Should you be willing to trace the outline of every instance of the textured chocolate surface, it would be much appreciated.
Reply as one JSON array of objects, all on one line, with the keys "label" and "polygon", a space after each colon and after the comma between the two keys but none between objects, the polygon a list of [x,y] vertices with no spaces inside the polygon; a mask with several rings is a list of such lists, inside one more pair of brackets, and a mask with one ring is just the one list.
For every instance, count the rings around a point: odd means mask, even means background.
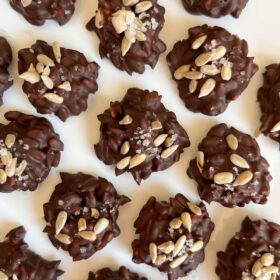
[{"label": "textured chocolate surface", "polygon": [[243,206],[252,201],[259,204],[263,204],[267,202],[267,198],[270,189],[269,184],[272,178],[268,170],[269,165],[267,161],[261,156],[259,147],[255,139],[249,135],[241,132],[232,127],[228,128],[226,124],[219,124],[210,129],[207,135],[198,146],[198,153],[197,158],[191,161],[187,172],[189,176],[197,182],[198,186],[198,191],[201,198],[209,203],[216,201],[227,207]]},{"label": "textured chocolate surface", "polygon": [[188,109],[194,112],[199,112],[211,116],[218,115],[224,112],[231,101],[236,100],[247,87],[252,77],[258,69],[257,65],[253,63],[253,58],[248,56],[248,46],[246,40],[240,40],[237,36],[233,35],[226,30],[220,27],[211,27],[206,25],[189,28],[189,38],[185,40],[177,42],[172,50],[167,57],[167,61],[172,74],[173,78],[177,83],[180,96]]},{"label": "textured chocolate surface", "polygon": [[53,245],[58,248],[68,251],[75,261],[91,257],[96,251],[100,250],[105,246],[114,238],[120,234],[120,230],[117,224],[117,220],[119,213],[118,208],[131,200],[125,196],[118,195],[113,185],[103,178],[96,178],[90,175],[80,173],[74,174],[60,173],[62,182],[56,186],[54,191],[48,203],[44,204],[44,214],[47,225],[44,230],[48,235]]},{"label": "textured chocolate surface", "polygon": [[30,101],[40,114],[55,114],[63,121],[72,116],[76,116],[87,109],[87,102],[89,95],[95,93],[98,87],[96,82],[99,66],[94,62],[88,62],[83,54],[74,50],[62,48],[56,42],[52,47],[43,41],[37,41],[32,47],[20,50],[18,54],[19,61],[18,64],[18,70],[21,78],[24,79],[23,90],[27,95]]},{"label": "textured chocolate surface", "polygon": [[101,133],[100,142],[94,146],[98,158],[108,165],[116,165],[115,172],[117,176],[125,172],[131,172],[136,182],[140,184],[142,179],[146,179],[154,172],[166,169],[178,161],[183,150],[191,144],[187,134],[183,128],[178,122],[174,113],[167,110],[161,102],[161,96],[156,92],[145,91],[135,88],[130,88],[121,102],[111,102],[110,108],[97,117],[101,123],[100,131]]},{"label": "textured chocolate surface", "polygon": [[113,271],[109,268],[105,268],[101,269],[95,273],[91,272],[90,272],[88,280],[147,280],[147,278],[143,277],[141,277],[137,274],[132,272],[125,267],[123,266],[122,266],[118,269],[120,270]]},{"label": "textured chocolate surface", "polygon": [[258,94],[258,101],[259,101],[262,113],[260,131],[274,140],[280,143],[280,94],[279,96],[280,88],[280,64],[273,64],[266,67],[266,71],[264,74],[264,82],[263,86],[259,89]]},{"label": "textured chocolate surface", "polygon": [[201,1],[193,0],[182,0],[184,6],[187,11],[193,14],[203,14],[211,17],[218,18],[227,15],[231,14],[233,17],[238,18],[248,2],[248,0],[199,0]]},{"label": "textured chocolate surface", "polygon": [[[167,273],[169,280],[173,280],[185,276],[191,271],[197,268],[198,265],[204,261],[204,249],[210,238],[210,236],[214,228],[214,224],[211,220],[203,203],[200,203],[198,206],[191,203],[181,194],[177,194],[174,198],[170,198],[169,203],[164,201],[158,202],[155,197],[151,197],[143,207],[134,225],[136,229],[136,234],[139,234],[139,238],[134,240],[132,244],[133,252],[133,261],[137,263],[144,263],[156,267],[162,272]],[[155,255],[152,254],[154,245],[156,253]]]},{"label": "textured chocolate surface", "polygon": [[10,111],[5,114],[5,118],[11,122],[6,125],[0,124],[0,152],[1,156],[0,165],[0,192],[11,192],[17,190],[27,191],[26,190],[34,191],[38,186],[48,175],[52,167],[56,167],[59,163],[60,159],[60,153],[63,149],[63,144],[60,140],[59,135],[55,133],[53,128],[50,122],[44,118],[40,118],[14,111]]},{"label": "textured chocolate surface", "polygon": [[3,95],[4,91],[8,89],[13,83],[13,82],[7,69],[10,65],[12,60],[12,51],[10,46],[6,39],[4,37],[0,37],[0,105],[4,104],[3,103]]},{"label": "textured chocolate surface", "polygon": [[14,10],[23,15],[26,20],[31,24],[39,26],[44,24],[46,20],[51,19],[57,21],[61,25],[67,23],[71,18],[75,10],[75,4],[76,0],[39,0],[41,1],[33,0],[10,0],[10,4]]},{"label": "textured chocolate surface", "polygon": [[[109,1],[105,0],[98,0],[98,12],[87,25],[87,29],[91,31],[95,31],[100,40],[99,51],[101,58],[108,57],[117,68],[125,71],[130,74],[134,72],[141,73],[145,72],[145,64],[150,65],[153,69],[157,63],[160,54],[166,50],[166,46],[163,41],[159,39],[159,32],[163,29],[165,9],[159,5],[157,0],[146,1],[142,1],[113,0]],[[130,5],[124,5],[129,2],[133,3]],[[147,8],[142,6],[148,3]],[[128,13],[124,16],[124,10]],[[130,41],[126,40],[127,37]]]},{"label": "textured chocolate surface", "polygon": [[[216,270],[216,272],[221,280],[251,280],[258,279],[279,280],[280,278],[279,274],[273,273],[264,273],[269,270],[272,271],[272,266],[274,271],[279,271],[280,265],[280,225],[264,220],[252,221],[247,217],[243,222],[240,232],[236,233],[227,246],[225,252],[218,252],[218,264]],[[262,271],[257,277],[253,275],[253,271],[258,275],[258,267],[260,267]],[[255,263],[259,263],[256,266]]]},{"label": "textured chocolate surface", "polygon": [[26,233],[25,229],[22,227],[18,227],[9,232],[6,236],[5,240],[0,243],[0,279],[6,280],[13,280],[17,279],[22,280],[56,280],[63,273],[58,267],[61,261],[48,261],[28,249],[28,244],[24,242],[24,238]]}]

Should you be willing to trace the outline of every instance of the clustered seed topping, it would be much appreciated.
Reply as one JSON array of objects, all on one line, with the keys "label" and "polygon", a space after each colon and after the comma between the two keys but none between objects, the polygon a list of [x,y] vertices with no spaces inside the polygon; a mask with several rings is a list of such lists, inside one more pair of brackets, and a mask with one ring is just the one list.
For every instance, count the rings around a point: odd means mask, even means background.
[{"label": "clustered seed topping", "polygon": [[22,3],[23,7],[26,7],[32,4],[32,0],[21,0],[21,5]]},{"label": "clustered seed topping", "polygon": [[279,273],[279,269],[278,266],[274,265],[275,257],[273,254],[269,253],[264,253],[262,256],[255,261],[250,272],[245,271],[242,275],[242,280],[259,280],[257,279],[263,280],[261,279],[268,280],[276,280],[277,278],[277,274]]},{"label": "clustered seed topping", "polygon": [[[51,72],[51,67],[55,67],[57,62],[59,64],[61,61],[61,50],[60,46],[58,42],[54,42],[52,47],[54,56],[55,57],[55,61],[49,57],[43,54],[36,55],[37,63],[35,68],[33,64],[30,64],[29,69],[25,72],[18,76],[28,82],[32,84],[38,83],[42,80],[43,83],[48,90],[52,90],[49,92],[45,92],[43,97],[49,101],[56,104],[63,104],[64,98],[56,93],[54,82],[50,76]],[[71,91],[71,85],[69,81],[65,81],[58,85],[57,88],[68,92]]]},{"label": "clustered seed topping", "polygon": [[[204,245],[204,242],[200,240],[195,241],[192,239],[187,239],[187,235],[182,234],[175,242],[171,240],[158,245],[153,242],[149,243],[149,254],[151,258],[152,262],[155,266],[160,266],[167,261],[170,261],[169,266],[173,269],[181,265],[188,258],[189,254],[197,252],[203,249]],[[176,229],[181,234],[185,228],[191,235],[192,229],[192,216],[201,216],[202,214],[201,209],[196,205],[188,201],[187,205],[189,209],[189,212],[183,212],[180,217],[176,217],[171,220],[169,224],[169,235],[172,237]]]},{"label": "clustered seed topping", "polygon": [[16,157],[17,153],[15,146],[16,141],[21,145],[23,146],[23,149],[28,150],[29,146],[25,144],[24,145],[22,140],[18,140],[18,142],[16,138],[14,134],[7,134],[5,140],[6,141],[0,140],[0,156],[2,169],[1,167],[0,172],[0,184],[2,184],[6,183],[7,179],[10,177],[17,176],[21,181],[28,179],[28,175],[24,176],[23,175],[24,172],[27,167],[27,163],[26,160],[22,160],[19,164],[18,162],[18,158]]},{"label": "clustered seed topping", "polygon": [[[195,93],[198,89],[198,80],[206,79],[201,86],[199,90],[198,98],[202,98],[209,95],[215,89],[217,82],[213,77],[220,74],[223,81],[227,81],[231,80],[232,74],[232,63],[227,60],[226,56],[227,50],[223,45],[211,48],[208,52],[204,52],[197,56],[194,62],[194,67],[191,65],[182,65],[175,71],[174,76],[176,80],[180,80],[184,78],[190,80],[189,85],[189,91],[191,94]],[[193,41],[192,46],[192,50],[197,50],[202,47],[205,43],[207,39],[207,35],[202,34]],[[211,78],[207,78],[208,75]]]}]

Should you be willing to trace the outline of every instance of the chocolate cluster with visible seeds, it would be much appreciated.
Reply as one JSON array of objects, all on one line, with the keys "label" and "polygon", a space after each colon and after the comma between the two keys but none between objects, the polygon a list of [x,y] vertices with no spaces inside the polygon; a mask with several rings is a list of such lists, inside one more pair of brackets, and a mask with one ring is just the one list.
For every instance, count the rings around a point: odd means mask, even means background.
[{"label": "chocolate cluster with visible seeds", "polygon": [[155,197],[151,197],[143,207],[134,225],[136,232],[140,237],[132,242],[133,256],[133,261],[137,263],[145,263],[157,268],[162,272],[167,273],[169,280],[173,280],[185,276],[191,271],[197,268],[198,265],[204,261],[205,254],[204,251],[205,247],[209,241],[212,232],[214,228],[214,224],[211,220],[203,203],[197,205],[191,202],[181,194],[177,194],[174,198],[170,198],[169,203],[164,201],[158,202]]},{"label": "chocolate cluster with visible seeds", "polygon": [[94,146],[98,158],[108,165],[116,165],[115,172],[117,176],[126,172],[131,172],[136,182],[140,184],[142,179],[146,179],[154,172],[166,169],[178,161],[183,150],[191,144],[187,134],[183,128],[178,122],[175,114],[167,110],[161,102],[161,98],[156,91],[151,92],[142,90],[135,88],[130,88],[121,102],[111,102],[110,108],[97,117],[101,123],[100,131],[101,133],[100,142]]},{"label": "chocolate cluster with visible seeds", "polygon": [[48,203],[44,203],[44,216],[47,224],[44,230],[48,235],[50,240],[55,247],[68,251],[75,261],[89,258],[96,252],[104,247],[114,238],[120,234],[120,230],[117,224],[117,220],[119,213],[118,208],[122,205],[130,201],[130,199],[117,193],[113,185],[104,178],[96,178],[90,175],[80,173],[74,174],[64,173],[60,173],[62,182],[56,186],[54,191]]},{"label": "chocolate cluster with visible seeds", "polygon": [[258,100],[260,104],[261,110],[262,111],[260,132],[263,133],[279,143],[280,143],[280,94],[279,96],[280,88],[280,64],[272,64],[267,66],[264,75],[263,73],[264,78],[264,82],[263,86],[259,89],[258,94]]},{"label": "chocolate cluster with visible seeds", "polygon": [[40,114],[55,114],[63,121],[72,116],[76,116],[87,109],[87,103],[89,94],[93,94],[98,90],[97,81],[99,66],[94,62],[88,62],[85,56],[81,53],[77,51],[60,47],[59,42],[54,42],[52,46],[43,41],[39,40],[29,48],[23,49],[19,51],[18,56],[19,61],[18,64],[19,77],[24,80],[22,88],[27,95],[30,101]]},{"label": "chocolate cluster with visible seeds", "polygon": [[5,114],[5,118],[11,122],[6,125],[0,124],[0,192],[12,192],[18,190],[26,191],[27,190],[34,191],[38,186],[48,175],[52,167],[56,167],[59,163],[60,159],[60,153],[63,149],[63,144],[60,140],[59,135],[54,130],[50,122],[44,118],[40,118],[14,111],[10,111]]},{"label": "chocolate cluster with visible seeds", "polygon": [[13,81],[8,71],[8,67],[9,67],[12,61],[12,51],[10,46],[8,42],[4,37],[0,37],[0,107],[3,103],[3,95],[4,91],[8,89],[13,83]]},{"label": "chocolate cluster with visible seeds", "polygon": [[172,74],[173,78],[177,83],[180,96],[188,109],[194,112],[200,112],[207,115],[213,116],[218,115],[224,112],[231,101],[236,100],[247,87],[252,77],[258,69],[257,65],[253,63],[253,58],[248,56],[248,47],[247,42],[230,33],[226,30],[218,26],[212,27],[206,25],[191,28],[189,31],[189,38],[185,40],[177,42],[172,50],[167,57],[167,61]]},{"label": "chocolate cluster with visible seeds", "polygon": [[33,0],[10,0],[10,4],[12,8],[22,15],[29,23],[35,25],[40,26],[44,24],[46,20],[53,20],[57,21],[59,25],[63,25],[68,22],[71,18],[75,10],[75,4],[76,0],[39,0],[41,1]]},{"label": "chocolate cluster with visible seeds", "polygon": [[96,14],[87,25],[87,29],[91,31],[95,31],[100,40],[99,51],[101,58],[108,57],[117,68],[125,71],[130,74],[134,72],[142,74],[145,70],[145,66],[147,63],[150,67],[154,68],[159,58],[160,54],[166,50],[166,45],[159,38],[159,33],[163,29],[165,9],[159,5],[157,0],[144,1],[140,0],[98,0],[98,9]]},{"label": "chocolate cluster with visible seeds", "polygon": [[244,219],[240,232],[237,232],[233,238],[231,239],[224,252],[220,251],[217,255],[218,259],[218,264],[216,270],[216,272],[221,280],[235,280],[239,279],[244,280],[279,280],[280,278],[279,274],[280,266],[280,250],[279,246],[280,238],[280,226],[272,222],[262,219],[263,220],[252,221],[248,217]]},{"label": "chocolate cluster with visible seeds", "polygon": [[88,280],[147,280],[147,278],[139,276],[138,274],[130,271],[130,270],[123,266],[121,266],[118,270],[114,271],[113,271],[109,268],[104,268],[99,270],[95,273],[91,272],[89,274]]},{"label": "chocolate cluster with visible seeds", "polygon": [[268,169],[269,165],[265,158],[261,156],[259,147],[256,140],[249,135],[241,132],[232,127],[229,128],[226,124],[219,124],[210,129],[207,135],[198,146],[198,153],[196,158],[191,161],[187,172],[189,176],[197,182],[198,186],[198,191],[201,198],[209,203],[213,201],[219,202],[226,207],[233,207],[238,206],[242,207],[246,204],[252,201],[259,204],[263,204],[267,202],[267,196],[269,196],[271,176]]},{"label": "chocolate cluster with visible seeds", "polygon": [[21,226],[10,231],[3,242],[0,242],[0,279],[3,280],[57,280],[63,272],[58,267],[61,261],[48,261],[36,254],[32,251],[28,249],[28,244],[24,242],[24,238],[26,234],[25,229]]},{"label": "chocolate cluster with visible seeds", "polygon": [[198,1],[190,0],[182,0],[184,6],[187,11],[193,14],[197,15],[202,14],[211,17],[217,18],[222,17],[227,15],[231,15],[236,18],[238,18],[248,2],[248,0],[202,0]]}]

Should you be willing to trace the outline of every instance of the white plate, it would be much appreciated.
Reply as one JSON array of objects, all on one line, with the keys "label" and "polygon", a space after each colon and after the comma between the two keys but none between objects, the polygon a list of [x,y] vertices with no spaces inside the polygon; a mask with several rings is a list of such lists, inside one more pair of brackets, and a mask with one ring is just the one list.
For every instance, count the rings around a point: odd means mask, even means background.
[{"label": "white plate", "polygon": [[[6,36],[12,46],[14,58],[11,70],[16,82],[4,95],[4,106],[0,107],[1,122],[5,122],[3,116],[7,110],[17,110],[38,115],[21,89],[21,82],[16,76],[17,52],[20,48],[29,47],[37,38],[50,42],[57,40],[65,47],[79,50],[85,54],[89,60],[95,60],[101,67],[98,81],[99,89],[96,95],[90,97],[88,110],[79,116],[70,118],[65,124],[54,116],[46,116],[52,123],[66,146],[58,169],[53,169],[49,176],[36,192],[16,192],[9,194],[0,194],[0,240],[13,227],[23,224],[27,230],[26,240],[34,251],[49,259],[62,259],[61,267],[65,272],[60,280],[86,280],[90,270],[96,270],[106,266],[116,267],[123,264],[152,280],[167,279],[164,275],[147,265],[136,265],[131,260],[131,242],[135,238],[133,224],[142,206],[152,194],[161,200],[165,200],[179,192],[194,200],[198,200],[195,182],[189,179],[186,172],[189,161],[195,156],[198,144],[212,125],[225,122],[247,133],[253,134],[259,123],[260,113],[256,98],[257,90],[262,83],[262,73],[267,64],[280,62],[280,38],[279,33],[280,19],[279,15],[280,5],[279,0],[251,0],[238,20],[228,16],[221,19],[213,19],[202,16],[192,16],[184,10],[180,0],[162,0],[158,2],[166,8],[166,23],[160,37],[167,43],[167,52],[162,55],[155,70],[147,69],[145,74],[130,76],[113,67],[109,60],[101,60],[98,53],[98,41],[96,35],[87,31],[84,26],[94,14],[97,6],[97,1],[89,0],[77,0],[76,12],[71,20],[62,28],[53,22],[47,22],[43,27],[34,27],[27,22],[9,6],[8,0],[1,0],[0,15],[0,35]],[[181,157],[181,161],[165,171],[154,174],[139,187],[129,174],[115,177],[113,168],[104,165],[93,152],[93,144],[99,140],[99,123],[96,117],[108,107],[110,101],[121,100],[128,88],[133,86],[151,90],[157,90],[163,97],[162,101],[169,109],[175,111],[180,122],[189,134],[192,145]],[[210,117],[192,113],[185,108],[178,95],[175,82],[171,78],[165,57],[176,41],[186,38],[188,28],[205,23],[222,26],[249,42],[250,55],[256,57],[256,61],[260,68],[247,89],[237,101],[231,103],[225,113],[217,117]],[[60,182],[59,171],[75,172],[81,171],[98,176],[103,176],[112,182],[120,193],[127,194],[133,201],[121,208],[118,222],[121,229],[121,235],[108,244],[104,249],[85,261],[73,262],[66,252],[56,250],[42,231],[45,225],[42,204],[47,202],[56,184]],[[280,175],[279,171],[280,155],[277,143],[262,136],[258,139],[262,152],[271,165],[270,170],[274,178],[271,184],[271,194],[265,206],[251,204],[243,208],[228,209],[213,203],[208,209],[216,227],[206,251],[206,260],[198,269],[186,278],[196,280],[209,280],[218,279],[214,272],[216,264],[216,251],[224,249],[228,241],[240,227],[241,222],[247,214],[252,218],[265,218],[280,224],[279,205],[280,190],[279,185]]]}]

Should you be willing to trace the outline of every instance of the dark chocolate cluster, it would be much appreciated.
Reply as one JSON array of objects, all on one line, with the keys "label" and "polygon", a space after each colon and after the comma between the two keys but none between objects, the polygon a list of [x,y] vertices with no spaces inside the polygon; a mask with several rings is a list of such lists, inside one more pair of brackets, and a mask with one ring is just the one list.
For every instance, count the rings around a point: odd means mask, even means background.
[{"label": "dark chocolate cluster", "polygon": [[158,202],[155,197],[151,197],[143,207],[134,225],[136,229],[136,234],[139,234],[139,238],[134,240],[132,244],[133,254],[133,261],[137,263],[145,263],[157,268],[162,272],[167,273],[169,280],[173,280],[185,276],[191,271],[197,268],[198,265],[204,261],[205,254],[204,251],[205,247],[209,241],[212,232],[214,228],[214,224],[211,220],[203,203],[196,205],[191,202],[181,194],[177,194],[175,198],[171,198],[169,203],[164,201]]},{"label": "dark chocolate cluster", "polygon": [[27,95],[30,101],[40,114],[55,114],[64,122],[69,116],[76,116],[87,109],[87,102],[89,94],[94,94],[98,88],[96,80],[97,79],[99,66],[94,62],[88,62],[85,56],[81,53],[77,51],[60,47],[59,42],[54,42],[52,46],[43,41],[38,40],[32,47],[20,50],[18,54],[18,69],[20,76],[24,81],[22,89]]},{"label": "dark chocolate cluster", "polygon": [[217,255],[218,259],[218,264],[216,270],[216,272],[221,280],[279,280],[280,260],[280,225],[264,220],[251,221],[248,217],[244,219],[240,232],[236,233],[227,246],[225,252],[220,251]]},{"label": "dark chocolate cluster", "polygon": [[62,182],[56,186],[54,191],[48,203],[44,204],[44,214],[47,224],[44,230],[48,235],[52,243],[57,249],[61,248],[69,252],[75,262],[76,261],[89,258],[97,251],[101,249],[114,238],[120,234],[120,230],[117,224],[117,220],[119,213],[118,208],[122,205],[130,201],[130,199],[117,193],[113,185],[104,178],[96,178],[90,175],[80,173],[74,174],[60,173]]},{"label": "dark chocolate cluster", "polygon": [[224,112],[231,101],[236,100],[247,87],[252,77],[258,69],[257,65],[253,63],[253,58],[248,56],[248,46],[246,40],[240,40],[237,36],[233,35],[226,30],[218,26],[212,27],[206,25],[189,28],[189,38],[185,40],[177,42],[172,50],[167,57],[167,61],[172,74],[173,78],[177,83],[180,96],[188,109],[194,112],[200,112],[207,115],[213,116],[218,115]]},{"label": "dark chocolate cluster", "polygon": [[9,232],[6,236],[5,240],[0,243],[0,279],[3,280],[57,280],[59,276],[64,273],[58,268],[60,261],[48,261],[28,249],[28,244],[24,242],[24,238],[26,233],[25,229],[22,227],[18,227]]},{"label": "dark chocolate cluster", "polygon": [[11,192],[17,190],[27,191],[26,190],[34,191],[38,186],[48,175],[52,167],[56,167],[59,163],[60,159],[60,153],[63,149],[63,143],[61,142],[58,134],[56,134],[50,122],[44,118],[40,118],[14,111],[10,111],[5,114],[5,118],[11,122],[6,125],[0,124],[0,192]]},{"label": "dark chocolate cluster", "polygon": [[241,132],[232,127],[228,128],[226,124],[219,124],[210,129],[207,135],[198,146],[198,153],[196,158],[191,161],[187,172],[189,176],[197,182],[198,186],[198,191],[201,198],[209,203],[216,201],[227,207],[243,206],[252,201],[259,204],[263,204],[267,202],[267,198],[270,189],[269,184],[272,178],[268,170],[269,165],[265,158],[261,156],[259,147],[255,139],[249,135]]},{"label": "dark chocolate cluster", "polygon": [[130,88],[121,102],[112,102],[109,109],[97,117],[101,123],[100,129],[101,135],[99,143],[95,145],[95,150],[98,158],[108,165],[116,165],[115,172],[117,176],[126,172],[131,172],[136,182],[140,184],[142,179],[146,179],[154,172],[166,169],[178,161],[183,150],[191,144],[187,134],[183,128],[178,122],[175,114],[167,110],[161,102],[161,96],[156,92],[145,91],[135,88]]},{"label": "dark chocolate cluster", "polygon": [[44,24],[46,20],[53,20],[58,21],[59,25],[63,25],[68,22],[71,18],[75,10],[75,4],[76,0],[10,0],[10,4],[14,10],[23,15],[26,20],[31,24],[39,26]]},{"label": "dark chocolate cluster", "polygon": [[87,29],[91,31],[95,31],[100,40],[99,52],[102,58],[106,57],[110,59],[113,64],[118,68],[125,71],[130,74],[134,72],[141,73],[145,72],[145,65],[147,64],[154,68],[159,58],[160,54],[166,50],[166,45],[159,38],[159,33],[163,29],[165,9],[159,5],[157,0],[141,1],[143,0],[98,0],[98,12],[87,25]]}]

